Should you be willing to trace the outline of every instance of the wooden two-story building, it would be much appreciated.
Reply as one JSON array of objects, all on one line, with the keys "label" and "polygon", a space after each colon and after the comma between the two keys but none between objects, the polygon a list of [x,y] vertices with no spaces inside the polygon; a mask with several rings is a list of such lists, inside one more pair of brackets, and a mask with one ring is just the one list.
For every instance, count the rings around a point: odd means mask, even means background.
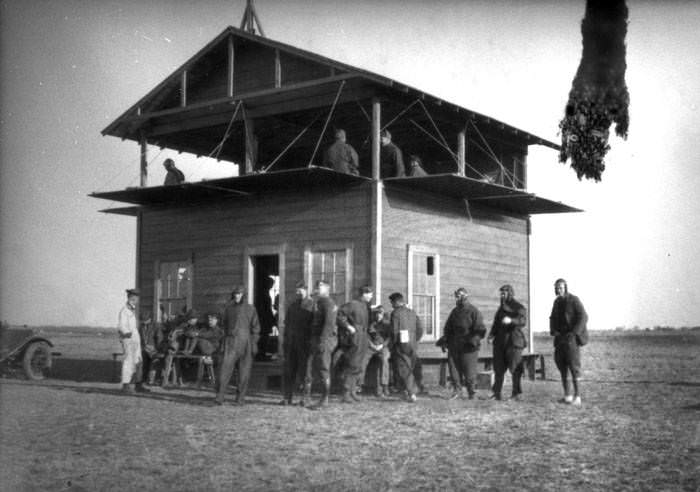
[{"label": "wooden two-story building", "polygon": [[[454,301],[452,292],[464,285],[489,321],[498,306],[498,287],[506,282],[512,284],[521,301],[529,305],[529,218],[531,214],[573,212],[577,209],[527,193],[527,156],[530,144],[558,148],[556,144],[393,80],[230,26],[113,122],[102,133],[139,142],[142,149],[142,174],[147,174],[145,154],[147,144],[239,163],[239,176],[170,186],[146,186],[92,194],[99,198],[121,202],[128,205],[106,211],[135,217],[137,230],[137,283],[142,292],[141,307],[156,318],[191,306],[203,311],[222,308],[235,284],[247,285],[253,304],[267,294],[266,277],[278,278],[280,306],[284,306],[293,298],[295,281],[329,280],[336,302],[348,301],[364,283],[374,285],[378,302],[388,305],[387,295],[399,290],[427,323],[426,341],[437,339]],[[380,178],[380,131],[386,127],[405,156],[419,154],[429,176]],[[359,155],[360,175],[342,174],[321,166],[323,151],[332,143],[334,128],[342,128]]]}]

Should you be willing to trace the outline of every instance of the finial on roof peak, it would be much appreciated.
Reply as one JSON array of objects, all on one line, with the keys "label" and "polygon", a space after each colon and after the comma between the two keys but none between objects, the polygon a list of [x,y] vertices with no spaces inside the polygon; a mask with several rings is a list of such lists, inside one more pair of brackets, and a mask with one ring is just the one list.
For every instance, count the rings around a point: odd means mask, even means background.
[{"label": "finial on roof peak", "polygon": [[265,36],[262,26],[255,10],[254,0],[247,0],[246,6],[240,26],[240,29],[244,30],[252,34],[259,34],[256,31],[256,26],[260,36]]}]

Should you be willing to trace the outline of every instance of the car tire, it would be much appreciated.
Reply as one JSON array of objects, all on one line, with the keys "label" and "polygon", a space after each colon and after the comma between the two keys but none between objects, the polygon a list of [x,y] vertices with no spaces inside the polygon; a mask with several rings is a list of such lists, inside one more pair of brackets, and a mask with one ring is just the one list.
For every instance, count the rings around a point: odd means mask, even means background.
[{"label": "car tire", "polygon": [[46,342],[37,341],[30,344],[24,352],[23,361],[23,369],[26,377],[30,380],[41,380],[45,378],[48,371],[51,367],[52,362],[50,348]]}]

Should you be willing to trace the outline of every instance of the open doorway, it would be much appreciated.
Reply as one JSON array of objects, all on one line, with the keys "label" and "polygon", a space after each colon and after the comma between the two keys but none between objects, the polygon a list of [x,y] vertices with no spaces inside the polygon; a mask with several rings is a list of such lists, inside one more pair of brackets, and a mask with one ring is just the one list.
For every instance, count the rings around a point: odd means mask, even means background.
[{"label": "open doorway", "polygon": [[276,357],[279,349],[279,315],[280,266],[279,255],[250,255],[250,262],[252,269],[252,281],[251,300],[257,311],[261,327],[257,360],[270,360]]}]

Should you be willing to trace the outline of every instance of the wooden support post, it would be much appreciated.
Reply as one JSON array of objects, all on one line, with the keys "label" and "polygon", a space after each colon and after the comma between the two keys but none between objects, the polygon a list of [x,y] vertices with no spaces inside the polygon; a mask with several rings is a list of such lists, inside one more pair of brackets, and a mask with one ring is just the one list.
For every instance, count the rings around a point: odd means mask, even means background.
[{"label": "wooden support post", "polygon": [[246,116],[244,118],[245,148],[245,174],[251,174],[255,169],[257,154],[257,140],[254,133],[254,123],[252,119]]},{"label": "wooden support post", "polygon": [[227,92],[227,96],[231,98],[234,94],[234,64],[235,60],[234,43],[233,36],[228,36],[228,75],[227,79],[228,83]]},{"label": "wooden support post", "polygon": [[457,151],[458,159],[458,174],[461,176],[465,176],[466,152],[466,126],[464,130],[463,128],[458,134],[458,153]]},{"label": "wooden support post", "polygon": [[371,131],[372,139],[372,152],[371,156],[372,172],[372,179],[376,180],[380,180],[380,147],[381,143],[380,141],[381,119],[381,104],[378,98],[374,98],[372,101],[372,127]]},{"label": "wooden support post", "polygon": [[275,83],[274,88],[280,88],[282,84],[281,79],[282,81],[282,71],[280,59],[280,53],[279,49],[275,49]]},{"label": "wooden support post", "polygon": [[184,69],[181,75],[181,97],[180,99],[181,107],[185,107],[187,104],[187,71],[185,70]]},{"label": "wooden support post", "polygon": [[147,179],[148,171],[147,167],[148,163],[147,158],[147,141],[143,133],[140,138],[140,187],[147,187]]}]

